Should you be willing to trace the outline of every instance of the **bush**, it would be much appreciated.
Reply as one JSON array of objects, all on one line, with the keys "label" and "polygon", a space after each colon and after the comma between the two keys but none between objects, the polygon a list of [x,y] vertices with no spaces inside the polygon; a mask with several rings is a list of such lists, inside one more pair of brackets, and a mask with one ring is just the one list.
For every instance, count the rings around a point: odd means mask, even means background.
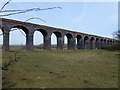
[{"label": "bush", "polygon": [[116,44],[118,45],[106,46],[104,46],[100,49],[112,50],[120,50],[120,44]]},{"label": "bush", "polygon": [[43,49],[43,44],[39,44],[41,45],[35,46],[36,49]]}]

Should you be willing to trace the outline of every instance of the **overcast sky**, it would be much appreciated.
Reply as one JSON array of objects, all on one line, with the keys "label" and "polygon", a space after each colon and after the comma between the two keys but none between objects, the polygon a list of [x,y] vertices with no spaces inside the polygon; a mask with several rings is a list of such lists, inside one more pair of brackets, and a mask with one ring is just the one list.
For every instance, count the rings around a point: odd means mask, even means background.
[{"label": "overcast sky", "polygon": [[[62,9],[57,9],[42,11],[36,11],[23,14],[16,15],[7,17],[2,17],[5,18],[17,20],[24,21],[32,17],[38,17],[43,19],[47,22],[45,23],[40,20],[34,19],[35,20],[30,20],[29,22],[42,25],[50,26],[58,28],[66,29],[68,30],[81,32],[91,34],[112,38],[113,37],[112,34],[113,32],[118,30],[118,3],[116,2],[10,2],[4,9],[4,10],[11,9],[24,9],[35,8],[39,7],[39,8],[58,7],[62,7]],[[25,38],[19,31],[15,31],[10,33],[10,44],[25,44]],[[35,36],[34,40],[34,44],[39,44],[43,42],[41,33],[36,32],[34,36]],[[52,43],[56,43],[56,38],[53,34],[52,37]],[[2,43],[2,36],[0,36],[0,43]],[[1,6],[5,3],[3,3],[1,1],[0,6]],[[66,38],[65,41],[66,43]],[[0,32],[1,34],[1,30]]]}]

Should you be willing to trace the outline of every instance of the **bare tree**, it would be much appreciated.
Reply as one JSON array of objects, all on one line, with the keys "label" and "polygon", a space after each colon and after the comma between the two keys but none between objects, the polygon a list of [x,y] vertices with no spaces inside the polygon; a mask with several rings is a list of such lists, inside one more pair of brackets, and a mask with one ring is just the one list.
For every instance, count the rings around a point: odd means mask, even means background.
[{"label": "bare tree", "polygon": [[120,40],[120,30],[113,32],[113,37],[119,40]]},{"label": "bare tree", "polygon": [[[22,10],[2,10],[6,7],[5,6],[9,4],[12,0],[9,0],[9,1],[5,3],[2,7],[0,11],[0,13],[7,13],[5,12],[9,13],[7,14],[0,15],[0,17],[8,16],[18,14],[25,13],[33,11],[40,11],[43,10],[41,11],[46,10],[50,10],[58,8],[59,9],[63,9],[61,7],[57,7],[45,8],[34,8]],[[42,18],[41,20],[43,21]]]},{"label": "bare tree", "polygon": [[[61,7],[57,7],[45,8],[35,8],[20,10],[2,10],[13,0],[10,0],[7,2],[1,7],[0,11],[0,15],[1,19],[3,17],[19,14],[21,14],[34,11],[40,11],[47,10],[58,9],[56,8],[61,9],[63,9]],[[21,58],[22,58],[23,55],[18,55],[21,50],[17,51],[14,52],[14,57],[9,56],[11,57],[9,57],[9,62],[4,65],[3,65],[1,69],[4,70],[6,70],[7,71],[9,66],[13,65],[13,64],[19,60]],[[46,22],[46,21],[38,17],[32,17],[24,21],[27,22],[32,19],[38,19],[44,22]],[[26,34],[25,36],[24,33],[23,34],[19,28],[15,28],[10,31],[19,30],[26,38]],[[2,35],[4,34],[0,34],[0,36]],[[3,14],[6,13],[8,14]]]},{"label": "bare tree", "polygon": [[[58,8],[59,9],[63,9],[61,7],[57,7],[45,8],[34,8],[21,10],[3,10],[5,7],[6,6],[13,0],[10,0],[7,2],[1,7],[0,12],[0,17],[10,16],[13,15],[25,13],[35,11],[39,11],[48,10],[57,9]],[[46,21],[38,17],[32,17],[24,21],[27,22],[32,19],[38,19],[44,22],[46,22]],[[20,29],[18,30],[25,36],[20,30]],[[11,31],[17,30],[15,29]],[[0,34],[0,36],[2,35],[4,34]],[[8,14],[3,14],[6,13]]]}]

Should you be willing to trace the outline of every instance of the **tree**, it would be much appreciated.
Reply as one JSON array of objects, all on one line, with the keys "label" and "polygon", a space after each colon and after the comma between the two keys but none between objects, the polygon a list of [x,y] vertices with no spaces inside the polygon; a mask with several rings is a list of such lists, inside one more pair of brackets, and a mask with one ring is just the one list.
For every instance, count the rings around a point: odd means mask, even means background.
[{"label": "tree", "polygon": [[[28,12],[37,11],[50,10],[58,8],[59,9],[63,9],[61,7],[57,7],[43,8],[38,8],[40,7],[36,8],[33,8],[21,10],[14,9],[12,10],[2,10],[13,0],[9,0],[1,7],[0,12],[0,18],[3,17],[14,15],[19,14],[23,14]],[[38,17],[32,17],[28,19],[23,22],[27,22],[32,19],[38,19],[44,22],[46,22],[46,21]],[[12,31],[16,30],[15,28],[14,30],[10,30]],[[2,35],[4,34],[0,34],[0,36]],[[20,32],[20,29],[19,30]],[[22,34],[23,34],[23,33],[22,32]],[[25,35],[24,34],[24,36],[25,36]]]},{"label": "tree", "polygon": [[120,30],[113,32],[113,37],[116,39],[120,40]]},{"label": "tree", "polygon": [[[14,9],[12,10],[3,10],[5,7],[6,6],[13,0],[10,0],[8,1],[1,7],[0,12],[0,17],[10,16],[13,15],[25,13],[33,11],[39,11],[43,10],[41,11],[45,10],[49,10],[58,8],[59,9],[63,9],[61,7],[57,7],[43,8],[38,8],[40,7],[36,8],[33,8],[21,10]],[[31,20],[32,19],[39,19],[43,21],[44,22],[46,22],[42,19],[37,17],[32,17],[28,19],[24,22]],[[5,13],[5,14],[4,15],[4,13]],[[7,13],[7,14],[6,15],[6,13]]]}]

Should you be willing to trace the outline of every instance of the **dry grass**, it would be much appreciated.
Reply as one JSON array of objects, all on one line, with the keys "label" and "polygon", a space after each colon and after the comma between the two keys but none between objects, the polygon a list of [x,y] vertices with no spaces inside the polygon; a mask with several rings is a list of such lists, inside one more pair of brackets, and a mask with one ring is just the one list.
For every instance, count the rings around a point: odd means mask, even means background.
[{"label": "dry grass", "polygon": [[[118,52],[114,51],[96,50],[98,51],[93,50],[89,50],[83,51],[85,50],[75,51],[68,50],[60,51],[55,50],[51,51],[37,50],[39,49],[36,50],[32,52],[28,52],[24,50],[19,53],[19,55],[24,55],[22,54],[26,55],[22,57],[20,61],[9,67],[8,71],[3,71],[3,87],[26,88],[73,88],[116,88],[118,83]],[[7,62],[9,57],[13,55],[13,52],[7,52],[3,54],[3,64]]]}]

